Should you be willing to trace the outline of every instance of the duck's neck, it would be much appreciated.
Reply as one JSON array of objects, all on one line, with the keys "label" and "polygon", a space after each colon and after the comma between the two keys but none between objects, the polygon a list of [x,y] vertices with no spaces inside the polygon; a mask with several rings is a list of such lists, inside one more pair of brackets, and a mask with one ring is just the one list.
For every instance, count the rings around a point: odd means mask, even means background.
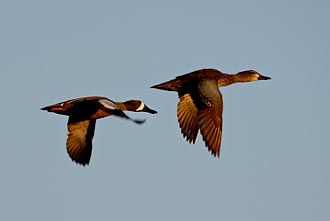
[{"label": "duck's neck", "polygon": [[237,82],[235,74],[227,74],[223,73],[221,77],[221,78],[218,79],[218,87],[224,87],[232,84]]},{"label": "duck's neck", "polygon": [[234,80],[234,83],[239,82],[248,82],[257,81],[258,79],[258,75],[256,74],[250,74],[246,73],[249,71],[243,71],[241,72],[240,72],[236,74],[232,75]]},{"label": "duck's neck", "polygon": [[126,111],[127,109],[125,105],[125,102],[115,102],[115,103],[122,111]]},{"label": "duck's neck", "polygon": [[218,81],[218,86],[221,87],[227,86],[232,84],[237,83],[249,82],[258,80],[257,77],[258,76],[251,76],[247,77],[247,75],[245,75],[240,72],[241,73],[233,74],[224,74]]}]

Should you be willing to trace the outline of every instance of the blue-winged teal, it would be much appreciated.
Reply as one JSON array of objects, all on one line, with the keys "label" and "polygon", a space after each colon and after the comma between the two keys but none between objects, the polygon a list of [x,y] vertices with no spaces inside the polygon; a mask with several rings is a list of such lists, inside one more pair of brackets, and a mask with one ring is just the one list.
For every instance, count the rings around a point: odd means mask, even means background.
[{"label": "blue-winged teal", "polygon": [[242,82],[248,82],[260,80],[267,80],[272,78],[264,76],[253,70],[242,71],[236,74],[226,74],[214,69],[203,69],[179,76],[175,79],[150,87],[170,91],[177,91],[179,96],[179,100],[177,108],[177,115],[180,128],[183,135],[189,143],[195,143],[195,142],[199,129],[201,133],[206,146],[213,156],[219,157],[220,153],[222,130],[222,121],[223,103],[222,96],[218,88],[232,84]]},{"label": "blue-winged teal", "polygon": [[158,112],[149,108],[141,100],[131,100],[124,102],[115,102],[105,97],[95,96],[78,98],[41,108],[43,110],[69,116],[67,125],[68,131],[68,137],[66,143],[67,152],[74,162],[84,165],[89,164],[92,150],[92,141],[94,134],[96,120],[102,118],[113,115],[128,119],[140,124],[146,120],[134,120],[127,116],[123,111],[146,112],[153,114]]}]

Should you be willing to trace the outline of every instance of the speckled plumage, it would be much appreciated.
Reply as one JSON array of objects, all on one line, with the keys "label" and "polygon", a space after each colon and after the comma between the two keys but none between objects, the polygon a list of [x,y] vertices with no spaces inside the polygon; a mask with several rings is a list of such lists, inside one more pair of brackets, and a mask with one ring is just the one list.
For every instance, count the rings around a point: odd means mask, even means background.
[{"label": "speckled plumage", "polygon": [[200,131],[206,146],[212,155],[219,157],[220,155],[221,140],[222,134],[222,121],[223,103],[222,96],[218,88],[230,85],[231,84],[241,82],[247,82],[259,80],[267,80],[272,78],[264,76],[253,70],[243,71],[236,74],[229,74],[223,73],[215,69],[202,69],[190,73],[179,76],[172,80],[157,85],[151,86],[153,88],[170,91],[177,91],[179,96],[179,100],[177,108],[177,116],[180,128],[184,138],[186,138],[189,143],[194,143],[197,137],[198,131]]}]

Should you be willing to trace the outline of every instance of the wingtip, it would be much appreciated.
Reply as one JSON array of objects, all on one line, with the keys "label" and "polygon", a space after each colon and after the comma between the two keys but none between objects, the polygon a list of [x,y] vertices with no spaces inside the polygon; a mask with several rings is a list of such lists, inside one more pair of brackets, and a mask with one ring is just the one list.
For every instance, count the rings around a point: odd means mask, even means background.
[{"label": "wingtip", "polygon": [[71,159],[73,160],[72,161],[78,165],[85,167],[89,165],[89,162],[80,162],[76,160]]},{"label": "wingtip", "polygon": [[146,119],[141,120],[139,119],[133,119],[133,123],[134,122],[138,124],[142,124],[145,123]]},{"label": "wingtip", "polygon": [[209,149],[209,152],[211,152],[211,155],[215,158],[220,158],[220,152],[216,152],[211,149]]}]

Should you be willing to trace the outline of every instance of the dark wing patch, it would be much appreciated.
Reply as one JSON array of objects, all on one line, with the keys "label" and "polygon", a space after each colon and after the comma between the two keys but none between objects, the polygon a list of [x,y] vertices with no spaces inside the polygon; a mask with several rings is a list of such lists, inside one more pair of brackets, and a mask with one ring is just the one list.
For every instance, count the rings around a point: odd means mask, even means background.
[{"label": "dark wing patch", "polygon": [[197,113],[198,117],[198,126],[201,132],[204,141],[206,146],[211,153],[215,156],[219,157],[220,153],[220,149],[222,132],[222,121],[223,103],[222,96],[218,88],[216,80],[206,80],[199,82],[198,87],[199,93],[193,95],[194,102],[197,107],[198,111]]},{"label": "dark wing patch", "polygon": [[196,138],[198,133],[197,116],[197,109],[194,104],[189,94],[185,94],[180,97],[180,101],[178,102],[177,113],[178,120],[180,128],[181,128],[181,132],[185,138],[186,138],[189,143],[195,143]]},{"label": "dark wing patch", "polygon": [[68,128],[68,136],[66,144],[68,154],[73,161],[80,164],[85,165],[89,164],[91,156],[92,150],[92,141],[94,134],[95,127],[96,121],[95,119],[79,121],[78,122],[69,118],[69,121],[67,126]]}]

